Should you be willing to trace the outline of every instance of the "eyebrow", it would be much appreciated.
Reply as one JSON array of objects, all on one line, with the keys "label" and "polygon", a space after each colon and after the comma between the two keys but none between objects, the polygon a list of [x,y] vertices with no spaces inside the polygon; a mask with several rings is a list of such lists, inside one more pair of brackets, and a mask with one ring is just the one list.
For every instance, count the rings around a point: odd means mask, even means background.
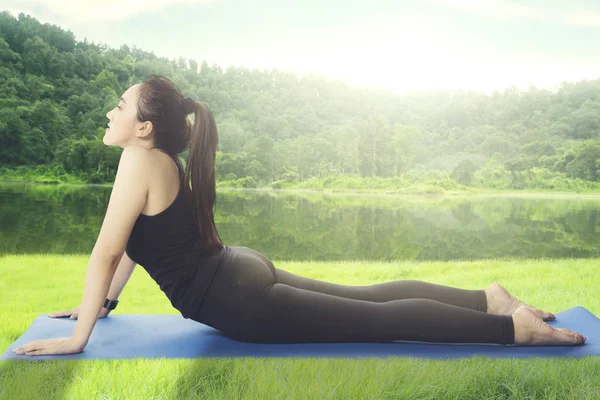
[{"label": "eyebrow", "polygon": [[127,104],[123,98],[124,97],[120,97],[121,102],[122,101],[126,104]]}]

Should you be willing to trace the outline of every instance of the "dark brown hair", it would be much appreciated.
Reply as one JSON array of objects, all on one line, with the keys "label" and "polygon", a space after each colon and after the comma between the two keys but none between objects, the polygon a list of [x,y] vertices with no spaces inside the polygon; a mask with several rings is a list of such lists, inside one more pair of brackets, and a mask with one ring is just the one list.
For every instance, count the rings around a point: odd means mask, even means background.
[{"label": "dark brown hair", "polygon": [[[155,141],[155,146],[171,156],[177,164],[182,169],[178,155],[190,147],[189,154],[184,176],[184,197],[191,206],[201,239],[208,250],[219,249],[223,247],[214,222],[214,210],[216,198],[216,186],[214,169],[218,135],[216,124],[213,116],[206,104],[184,97],[178,87],[170,79],[153,74],[141,83],[138,104],[138,120],[152,122]],[[192,126],[188,117],[190,113],[194,113],[194,122]]]}]

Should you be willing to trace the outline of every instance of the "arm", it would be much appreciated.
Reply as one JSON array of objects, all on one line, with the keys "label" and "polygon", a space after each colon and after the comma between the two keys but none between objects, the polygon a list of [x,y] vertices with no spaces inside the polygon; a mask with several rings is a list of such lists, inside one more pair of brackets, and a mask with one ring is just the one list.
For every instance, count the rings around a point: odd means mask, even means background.
[{"label": "arm", "polygon": [[85,282],[79,317],[75,326],[72,338],[82,349],[86,346],[99,314],[108,293],[109,288],[117,266],[118,259],[114,258],[96,256],[92,255],[89,261]]},{"label": "arm", "polygon": [[117,300],[133,272],[137,264],[129,258],[125,251],[119,263],[109,289],[108,293],[107,298],[111,300]]},{"label": "arm", "polygon": [[[120,259],[112,262],[106,259],[102,260],[97,258],[95,263],[90,259],[84,289],[84,293],[80,310],[80,315],[94,315],[98,315],[104,302],[103,298],[108,298],[115,301],[119,296],[130,277],[137,264],[129,258],[125,251]],[[77,322],[72,338],[84,348],[87,343],[95,324],[96,317],[93,323],[89,321],[85,321],[82,323]],[[103,297],[99,308],[95,300],[101,295],[96,292],[102,293],[107,290],[107,294]],[[108,268],[105,265],[116,265],[116,267]],[[105,287],[107,279],[109,287]],[[98,312],[94,314],[93,313],[98,307]],[[96,282],[105,282],[99,285]],[[86,296],[92,299],[92,301],[88,300]],[[89,308],[84,309],[85,305]],[[89,313],[85,312],[90,309]]]},{"label": "arm", "polygon": [[117,269],[124,255],[127,242],[130,236],[134,225],[145,204],[148,191],[147,178],[147,169],[150,162],[147,150],[133,146],[123,149],[107,210],[98,238],[90,256],[79,316],[71,339],[83,349],[88,342],[110,288]]}]

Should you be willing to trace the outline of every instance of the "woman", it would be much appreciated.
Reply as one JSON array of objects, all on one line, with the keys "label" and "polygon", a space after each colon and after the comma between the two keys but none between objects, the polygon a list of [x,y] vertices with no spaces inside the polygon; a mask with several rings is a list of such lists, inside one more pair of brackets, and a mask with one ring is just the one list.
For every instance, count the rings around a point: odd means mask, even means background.
[{"label": "woman", "polygon": [[[104,222],[90,259],[81,308],[49,316],[79,315],[73,338],[31,342],[19,350],[28,354],[64,354],[83,351],[97,317],[107,314],[102,309],[119,260],[129,258],[144,267],[183,316],[217,329],[235,340],[259,343],[348,342],[385,342],[400,340],[432,342],[487,343],[527,345],[577,345],[586,342],[583,336],[565,329],[555,329],[543,321],[555,319],[552,314],[525,305],[496,283],[483,290],[466,290],[411,280],[399,280],[365,286],[345,286],[307,278],[276,268],[268,258],[256,251],[245,247],[223,245],[214,226],[213,209],[216,197],[214,165],[217,142],[217,129],[212,114],[204,104],[183,96],[175,84],[163,77],[153,76],[127,90],[116,108],[107,113],[109,124],[103,142],[124,148]],[[190,146],[188,163],[184,172],[177,156]],[[193,127],[188,119],[188,114],[195,114]]]}]

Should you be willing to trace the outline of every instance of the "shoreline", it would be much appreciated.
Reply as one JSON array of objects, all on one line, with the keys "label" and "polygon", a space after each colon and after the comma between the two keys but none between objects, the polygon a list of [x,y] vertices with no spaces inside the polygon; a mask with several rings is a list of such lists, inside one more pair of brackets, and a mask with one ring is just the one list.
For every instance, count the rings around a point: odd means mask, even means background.
[{"label": "shoreline", "polygon": [[[582,197],[600,199],[600,191],[596,192],[578,192],[527,190],[520,191],[496,189],[474,188],[470,191],[451,191],[435,193],[423,191],[414,191],[398,192],[399,189],[367,189],[361,190],[338,188],[327,188],[323,189],[313,188],[274,188],[266,186],[253,188],[242,188],[230,186],[221,186],[217,185],[217,191],[250,192],[254,192],[291,194],[295,193],[302,194],[351,195],[371,195],[397,197],[412,197],[416,196],[423,197],[451,197],[455,198],[468,197],[521,197],[538,198],[551,196],[557,198]],[[80,186],[103,187],[112,187],[114,184],[104,183],[51,183],[26,181],[4,180],[0,179],[0,185],[31,185],[61,187]]]}]

